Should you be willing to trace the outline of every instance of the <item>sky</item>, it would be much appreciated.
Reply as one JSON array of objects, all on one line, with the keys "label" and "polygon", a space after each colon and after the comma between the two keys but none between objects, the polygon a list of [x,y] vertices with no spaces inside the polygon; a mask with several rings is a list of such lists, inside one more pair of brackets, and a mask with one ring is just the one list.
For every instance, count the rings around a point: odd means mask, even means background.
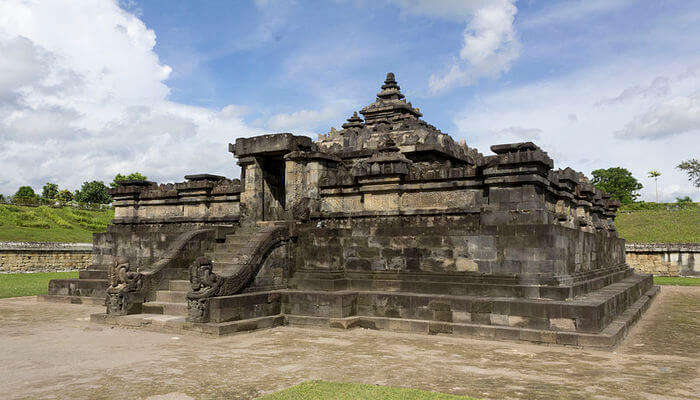
[{"label": "sky", "polygon": [[555,159],[555,168],[571,167],[588,175],[597,168],[626,167],[643,185],[640,200],[655,201],[655,182],[646,176],[650,170],[659,170],[658,193],[660,202],[688,196],[700,202],[700,193],[675,166],[684,160],[700,156],[700,0],[519,0],[232,0],[194,2],[187,0],[0,0],[0,194],[11,195],[22,185],[31,185],[37,192],[48,181],[73,191],[89,180],[111,181],[117,173],[141,172],[156,182],[180,182],[186,174],[211,173],[238,178],[240,171],[226,145],[238,138],[268,133],[289,132],[316,137],[338,127],[355,111],[372,102],[387,72],[394,72],[407,99],[424,114],[423,119],[488,156],[492,144],[533,141]]}]

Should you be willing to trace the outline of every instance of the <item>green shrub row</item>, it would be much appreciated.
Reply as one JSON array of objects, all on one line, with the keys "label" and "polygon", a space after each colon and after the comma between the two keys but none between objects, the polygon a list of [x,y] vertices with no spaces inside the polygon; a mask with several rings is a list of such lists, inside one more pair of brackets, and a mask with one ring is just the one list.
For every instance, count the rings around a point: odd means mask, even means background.
[{"label": "green shrub row", "polygon": [[96,211],[82,210],[69,207],[59,208],[55,208],[46,206],[32,207],[26,207],[11,205],[0,204],[0,225],[30,228],[35,228],[50,229],[54,228],[73,229],[80,228],[91,231],[104,231],[112,218],[112,210]]},{"label": "green shrub row", "polygon": [[700,210],[700,203],[686,202],[664,203],[647,202],[641,201],[630,204],[621,206],[618,212],[639,211],[664,211],[687,210]]}]

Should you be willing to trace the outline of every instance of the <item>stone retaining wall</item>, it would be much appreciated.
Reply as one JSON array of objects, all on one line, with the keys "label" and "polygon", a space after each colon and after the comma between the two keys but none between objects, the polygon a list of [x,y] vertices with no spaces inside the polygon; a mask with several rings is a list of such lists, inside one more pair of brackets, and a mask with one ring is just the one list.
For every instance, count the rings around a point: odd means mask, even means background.
[{"label": "stone retaining wall", "polygon": [[87,269],[92,263],[92,244],[86,243],[53,243],[31,242],[0,242],[0,273],[33,272],[45,272]]},{"label": "stone retaining wall", "polygon": [[682,244],[659,244],[652,243],[648,244],[626,244],[626,258],[627,262],[630,266],[640,272],[664,276],[695,275],[700,275],[700,271],[698,271],[696,259],[700,258],[700,243]]}]

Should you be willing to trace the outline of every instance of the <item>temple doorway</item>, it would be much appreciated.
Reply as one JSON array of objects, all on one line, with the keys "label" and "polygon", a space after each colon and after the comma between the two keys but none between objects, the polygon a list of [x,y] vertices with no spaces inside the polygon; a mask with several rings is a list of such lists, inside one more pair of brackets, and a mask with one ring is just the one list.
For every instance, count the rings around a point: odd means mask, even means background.
[{"label": "temple doorway", "polygon": [[273,157],[263,157],[261,164],[263,179],[263,195],[262,220],[268,221],[284,220],[285,202],[286,195],[285,190],[285,162],[282,156]]}]

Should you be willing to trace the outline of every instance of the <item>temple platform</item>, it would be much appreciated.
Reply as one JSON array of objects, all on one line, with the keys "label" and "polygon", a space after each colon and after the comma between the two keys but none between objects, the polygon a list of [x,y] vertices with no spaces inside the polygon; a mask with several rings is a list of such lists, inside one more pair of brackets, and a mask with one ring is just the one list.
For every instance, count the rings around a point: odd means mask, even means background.
[{"label": "temple platform", "polygon": [[532,142],[503,143],[490,146],[491,156],[483,154],[421,119],[423,114],[405,99],[393,73],[388,73],[374,101],[353,114],[344,125],[314,139],[289,133],[273,133],[238,139],[228,145],[241,170],[240,179],[207,174],[185,175],[186,182],[159,184],[147,181],[129,181],[111,189],[116,214],[107,232],[95,235],[95,264],[108,271],[109,281],[98,280],[100,273],[86,274],[78,280],[51,283],[51,295],[106,297],[106,313],[93,315],[93,321],[113,325],[220,335],[284,325],[339,329],[361,328],[607,348],[615,347],[658,291],[650,275],[637,274],[625,260],[625,243],[613,224],[620,202],[594,185],[585,175],[570,168],[557,169],[547,152]]},{"label": "temple platform", "polygon": [[651,275],[631,274],[622,280],[571,300],[532,299],[507,297],[442,295],[402,292],[341,290],[335,291],[284,290],[248,293],[211,299],[210,322],[202,323],[187,322],[183,312],[161,314],[167,310],[122,316],[95,313],[90,317],[93,322],[122,327],[181,333],[189,332],[217,336],[284,325],[337,329],[363,328],[423,334],[447,334],[458,336],[611,349],[620,343],[630,328],[647,308],[660,288],[652,285]]}]

